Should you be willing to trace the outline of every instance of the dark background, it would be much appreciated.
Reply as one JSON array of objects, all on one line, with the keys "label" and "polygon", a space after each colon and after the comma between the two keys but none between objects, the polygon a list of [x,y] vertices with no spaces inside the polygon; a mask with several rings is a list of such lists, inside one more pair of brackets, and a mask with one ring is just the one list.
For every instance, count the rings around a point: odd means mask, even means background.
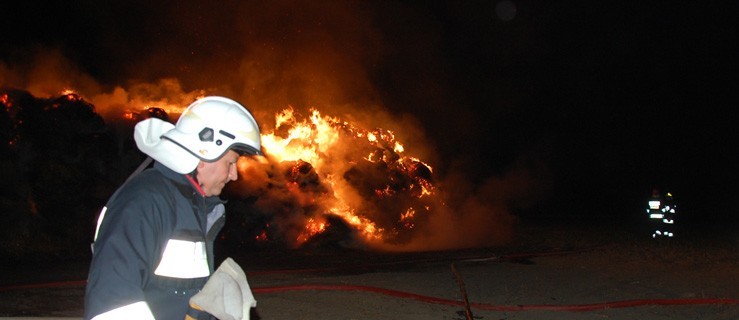
[{"label": "dark background", "polygon": [[[88,1],[40,3],[32,1],[6,4],[0,26],[3,34],[0,45],[1,86],[23,89],[31,77],[6,76],[28,70],[38,52],[57,49],[74,67],[69,73],[89,75],[103,92],[135,80],[153,82],[162,77],[178,77],[186,91],[221,85],[219,76],[235,78],[222,71],[262,47],[276,47],[277,65],[284,66],[309,53],[285,54],[301,47],[324,46],[361,69],[365,84],[334,99],[342,102],[365,99],[363,88],[372,88],[372,98],[396,116],[413,115],[439,154],[439,175],[461,169],[468,180],[477,185],[522,166],[542,180],[536,198],[516,212],[524,219],[558,218],[639,221],[652,187],[674,193],[686,221],[710,228],[736,224],[737,162],[735,121],[737,56],[737,6],[734,2],[642,1],[467,1],[273,2],[269,3],[225,1],[208,4],[178,1],[150,3],[142,1],[112,2]],[[223,90],[243,99],[258,99],[232,88]],[[276,83],[287,88],[297,84],[289,79]],[[321,60],[321,54],[306,58]],[[298,104],[311,100],[296,98]]]}]

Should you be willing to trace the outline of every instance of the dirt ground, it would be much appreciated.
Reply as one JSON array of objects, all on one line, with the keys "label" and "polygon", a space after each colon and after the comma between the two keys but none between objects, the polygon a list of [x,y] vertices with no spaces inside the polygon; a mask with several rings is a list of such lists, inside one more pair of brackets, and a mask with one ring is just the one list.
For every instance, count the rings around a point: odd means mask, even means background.
[{"label": "dirt ground", "polygon": [[[334,249],[287,251],[258,250],[233,258],[244,267],[257,302],[251,319],[569,319],[739,319],[739,240],[735,233],[716,237],[693,236],[669,241],[658,241],[635,235],[625,235],[616,229],[558,228],[523,229],[512,242],[500,247],[437,252],[393,254]],[[87,261],[4,266],[0,282],[0,317],[80,318],[83,309],[84,281],[87,270]],[[471,306],[466,307],[465,296]]]}]

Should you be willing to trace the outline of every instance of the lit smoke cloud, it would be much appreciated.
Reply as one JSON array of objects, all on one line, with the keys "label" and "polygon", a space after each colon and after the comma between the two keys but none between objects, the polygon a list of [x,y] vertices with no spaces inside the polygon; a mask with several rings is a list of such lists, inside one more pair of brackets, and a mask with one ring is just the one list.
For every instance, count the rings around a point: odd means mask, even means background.
[{"label": "lit smoke cloud", "polygon": [[49,97],[59,95],[62,90],[74,88],[84,88],[89,91],[96,92],[101,89],[93,78],[81,71],[56,48],[37,47],[28,49],[28,59],[24,61],[9,63],[0,62],[0,86],[21,88],[38,97]]}]

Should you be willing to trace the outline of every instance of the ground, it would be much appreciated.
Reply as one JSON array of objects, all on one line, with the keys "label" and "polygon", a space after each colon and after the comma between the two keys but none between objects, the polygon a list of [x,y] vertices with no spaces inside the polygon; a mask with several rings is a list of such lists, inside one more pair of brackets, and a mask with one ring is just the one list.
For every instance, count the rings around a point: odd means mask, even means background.
[{"label": "ground", "polygon": [[[651,239],[643,234],[629,233],[618,227],[585,228],[581,226],[552,225],[521,228],[511,242],[501,246],[438,252],[393,254],[341,249],[318,249],[291,251],[256,250],[232,257],[244,267],[257,301],[251,319],[573,319],[739,319],[739,242],[735,232],[717,236],[698,233],[665,241]],[[87,260],[55,263],[8,265],[0,280],[0,317],[57,317],[80,318],[82,311]],[[470,306],[466,307],[465,296]]]}]

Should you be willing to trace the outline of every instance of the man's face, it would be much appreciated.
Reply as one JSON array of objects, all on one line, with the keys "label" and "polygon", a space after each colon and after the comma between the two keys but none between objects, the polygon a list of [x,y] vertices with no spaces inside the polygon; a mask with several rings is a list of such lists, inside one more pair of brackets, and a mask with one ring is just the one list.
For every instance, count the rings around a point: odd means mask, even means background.
[{"label": "man's face", "polygon": [[239,156],[235,151],[229,150],[225,155],[215,162],[208,162],[200,161],[197,168],[197,179],[206,196],[219,196],[226,184],[231,181],[235,181],[238,177],[237,166],[236,166]]}]

